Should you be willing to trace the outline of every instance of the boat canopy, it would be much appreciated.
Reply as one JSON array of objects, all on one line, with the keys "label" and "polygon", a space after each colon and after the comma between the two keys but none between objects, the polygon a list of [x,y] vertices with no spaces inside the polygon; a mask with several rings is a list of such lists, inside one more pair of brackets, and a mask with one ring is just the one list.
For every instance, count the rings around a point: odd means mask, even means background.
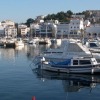
[{"label": "boat canopy", "polygon": [[62,62],[58,62],[50,61],[50,63],[48,64],[53,65],[70,65],[71,61],[71,59],[68,59]]}]

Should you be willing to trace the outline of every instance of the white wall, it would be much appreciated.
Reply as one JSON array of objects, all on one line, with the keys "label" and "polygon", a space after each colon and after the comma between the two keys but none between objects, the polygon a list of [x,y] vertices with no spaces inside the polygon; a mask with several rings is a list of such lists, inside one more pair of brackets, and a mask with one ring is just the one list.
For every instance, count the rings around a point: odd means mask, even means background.
[{"label": "white wall", "polygon": [[65,24],[58,24],[57,27],[57,35],[67,35],[69,32],[69,24],[63,23]]}]

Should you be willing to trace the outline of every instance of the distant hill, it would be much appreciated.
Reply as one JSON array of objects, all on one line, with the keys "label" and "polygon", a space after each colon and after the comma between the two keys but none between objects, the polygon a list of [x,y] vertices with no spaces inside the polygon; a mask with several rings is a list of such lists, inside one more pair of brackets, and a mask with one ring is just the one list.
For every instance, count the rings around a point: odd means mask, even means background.
[{"label": "distant hill", "polygon": [[69,22],[70,21],[70,17],[71,19],[73,14],[80,15],[85,15],[84,21],[85,20],[92,17],[91,16],[91,15],[89,11],[88,10],[86,11],[81,12],[77,13],[74,13],[70,10],[66,11],[68,12],[62,12],[64,11],[59,12],[56,14],[49,14],[44,18],[45,22],[47,20],[52,20],[50,19],[55,20],[59,20],[61,22]]}]

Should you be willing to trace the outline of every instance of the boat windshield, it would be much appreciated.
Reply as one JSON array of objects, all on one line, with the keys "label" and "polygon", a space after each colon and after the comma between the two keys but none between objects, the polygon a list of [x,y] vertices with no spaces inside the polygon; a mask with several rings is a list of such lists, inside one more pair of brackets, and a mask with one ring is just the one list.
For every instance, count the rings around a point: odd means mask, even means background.
[{"label": "boat windshield", "polygon": [[79,60],[79,64],[82,65],[87,64],[91,64],[91,61],[89,60]]},{"label": "boat windshield", "polygon": [[98,47],[96,43],[90,43],[90,47]]},{"label": "boat windshield", "polygon": [[86,64],[91,64],[91,61],[89,60],[73,60],[73,65],[78,65],[79,62],[79,65],[86,65],[84,64],[88,65]]},{"label": "boat windshield", "polygon": [[67,51],[70,52],[83,52],[83,50],[75,43],[70,43],[68,46]]}]

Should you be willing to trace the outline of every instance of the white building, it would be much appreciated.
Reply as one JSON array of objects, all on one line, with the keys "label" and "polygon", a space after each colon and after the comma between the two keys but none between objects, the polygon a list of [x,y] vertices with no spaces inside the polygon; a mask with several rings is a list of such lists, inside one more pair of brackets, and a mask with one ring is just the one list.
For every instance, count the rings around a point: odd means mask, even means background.
[{"label": "white building", "polygon": [[88,27],[92,24],[91,23],[89,20],[85,20],[84,23],[84,28],[87,27]]},{"label": "white building", "polygon": [[37,16],[37,19],[44,19],[45,15],[39,15],[41,16]]},{"label": "white building", "polygon": [[15,27],[15,23],[13,21],[9,20],[6,20],[1,22],[1,26],[4,27],[4,28],[9,26],[10,27]]},{"label": "white building", "polygon": [[37,18],[35,20],[39,23],[44,23],[44,17],[46,16],[42,15],[39,15],[41,16],[37,16]]},{"label": "white building", "polygon": [[74,35],[78,35],[81,34],[81,30],[85,30],[84,29],[83,19],[75,18],[74,18],[70,20],[69,29],[69,33]]},{"label": "white building", "polygon": [[86,30],[85,31],[87,35],[89,38],[100,37],[100,25],[91,25],[90,27],[86,27]]},{"label": "white building", "polygon": [[27,26],[25,25],[18,25],[18,34],[20,34],[22,36],[26,36],[28,32]]},{"label": "white building", "polygon": [[38,23],[34,23],[30,25],[30,33],[31,35],[36,37],[37,36],[40,34],[40,25]]},{"label": "white building", "polygon": [[54,35],[53,32],[52,27],[53,29],[53,24],[51,23],[44,23],[40,25],[40,30],[39,28],[40,32],[40,36],[45,37],[52,37]]},{"label": "white building", "polygon": [[11,27],[6,27],[5,30],[5,35],[7,36],[16,37],[17,35],[17,28]]},{"label": "white building", "polygon": [[37,24],[39,23],[35,23],[30,25],[31,30],[31,34],[32,36],[45,37],[55,37],[55,35],[57,32],[57,28],[55,24],[53,23],[45,23]]},{"label": "white building", "polygon": [[4,26],[3,28],[0,24],[0,36],[5,36],[5,31]]},{"label": "white building", "polygon": [[67,23],[61,23],[57,25],[57,37],[60,37],[58,36],[63,37],[64,37],[68,36],[69,30],[69,24]]},{"label": "white building", "polygon": [[74,18],[85,18],[85,15],[77,15],[75,14],[70,17]]}]

